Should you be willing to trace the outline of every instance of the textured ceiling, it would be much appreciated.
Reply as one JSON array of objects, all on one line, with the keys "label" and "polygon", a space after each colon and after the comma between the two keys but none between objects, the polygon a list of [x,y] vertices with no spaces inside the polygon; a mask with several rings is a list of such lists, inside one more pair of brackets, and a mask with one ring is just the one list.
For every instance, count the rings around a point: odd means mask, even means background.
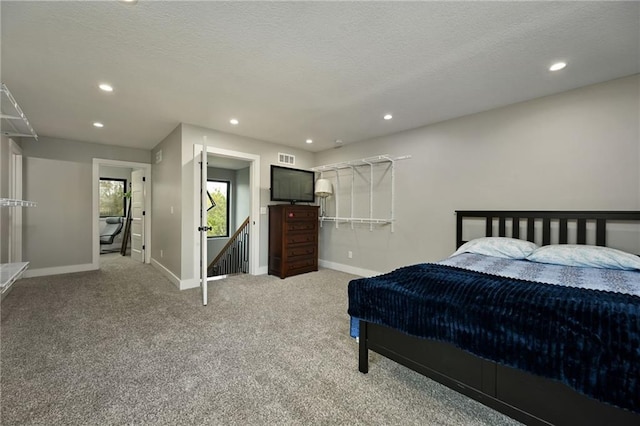
[{"label": "textured ceiling", "polygon": [[[39,135],[151,149],[181,122],[315,151],[331,148],[337,138],[352,143],[640,72],[640,2],[168,2],[139,0],[134,6],[116,1],[88,2],[15,2],[3,0],[0,4],[1,22],[1,77],[20,104]],[[547,66],[560,59],[570,64],[564,71],[550,73]],[[110,82],[116,90],[107,95],[96,88],[99,82]],[[106,127],[96,130],[91,122],[102,121]],[[231,116],[241,120],[237,127],[228,123]],[[383,121],[383,114],[393,113],[393,120]],[[308,137],[315,141],[310,145],[303,143]]]}]

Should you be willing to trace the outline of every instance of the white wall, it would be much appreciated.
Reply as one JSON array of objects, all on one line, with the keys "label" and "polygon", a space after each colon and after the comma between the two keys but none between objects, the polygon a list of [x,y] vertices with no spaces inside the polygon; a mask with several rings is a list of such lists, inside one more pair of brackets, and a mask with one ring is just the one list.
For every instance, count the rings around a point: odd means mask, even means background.
[{"label": "white wall", "polygon": [[[381,272],[412,263],[437,260],[448,256],[455,248],[455,210],[471,209],[634,210],[640,208],[640,114],[639,99],[640,75],[628,77],[420,128],[319,153],[315,157],[316,166],[382,154],[411,155],[411,159],[397,162],[396,210],[397,220],[394,234],[385,226],[370,232],[368,226],[356,225],[354,230],[344,224],[339,229],[325,224],[320,233],[320,259],[349,267]],[[346,258],[349,250],[353,251],[353,259]]]}]

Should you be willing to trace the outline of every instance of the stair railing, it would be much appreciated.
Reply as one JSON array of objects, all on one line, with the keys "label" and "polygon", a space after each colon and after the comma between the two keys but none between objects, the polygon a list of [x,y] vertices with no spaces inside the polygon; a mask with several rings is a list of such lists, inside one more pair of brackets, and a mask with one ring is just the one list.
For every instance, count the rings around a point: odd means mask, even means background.
[{"label": "stair railing", "polygon": [[248,217],[241,225],[214,259],[208,266],[208,276],[215,276],[239,273],[248,273],[249,263],[249,226],[250,218]]}]

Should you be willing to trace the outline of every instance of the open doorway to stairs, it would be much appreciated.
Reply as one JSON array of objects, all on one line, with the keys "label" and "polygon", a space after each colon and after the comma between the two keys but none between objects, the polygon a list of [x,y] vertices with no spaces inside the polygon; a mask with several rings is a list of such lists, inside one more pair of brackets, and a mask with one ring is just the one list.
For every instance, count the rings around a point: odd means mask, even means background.
[{"label": "open doorway to stairs", "polygon": [[251,197],[250,170],[251,162],[239,158],[222,157],[209,154],[207,161],[207,190],[209,202],[207,209],[208,224],[212,229],[208,230],[207,241],[207,277],[245,273],[249,273],[249,222],[251,214]]},{"label": "open doorway to stairs", "polygon": [[[150,263],[150,234],[151,214],[151,164],[103,159],[93,159],[93,265],[96,269],[100,269],[100,256],[108,253],[123,254],[141,263]],[[105,194],[112,194],[111,202],[105,202]],[[122,246],[125,239],[127,244]]]},{"label": "open doorway to stairs", "polygon": [[[248,274],[255,275],[260,274],[259,259],[260,223],[259,219],[260,211],[260,156],[242,152],[207,146],[206,151],[206,162],[212,166],[224,164],[235,164],[244,168],[248,164],[248,184],[249,188],[247,196],[249,202],[247,227],[248,239]],[[194,168],[194,218],[197,225],[203,220],[207,226],[207,210],[211,205],[205,192],[200,189],[206,187],[209,167],[202,167],[202,145],[194,145],[194,158],[196,158],[194,165],[201,164]],[[193,253],[193,275],[200,283],[203,294],[203,304],[207,305],[207,281],[213,281],[219,277],[207,277],[207,266],[209,265],[208,242],[205,237],[205,233],[196,226],[194,238],[196,242]],[[243,207],[246,212],[246,204]]]}]

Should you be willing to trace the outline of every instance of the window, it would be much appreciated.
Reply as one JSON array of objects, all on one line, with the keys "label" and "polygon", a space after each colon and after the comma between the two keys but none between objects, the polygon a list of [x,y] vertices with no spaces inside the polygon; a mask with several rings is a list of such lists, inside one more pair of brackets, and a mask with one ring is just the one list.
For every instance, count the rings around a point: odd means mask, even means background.
[{"label": "window", "polygon": [[125,195],[127,184],[127,179],[104,178],[100,178],[100,196],[99,209],[100,217],[124,217],[126,210],[125,211],[126,201]]},{"label": "window", "polygon": [[208,197],[207,210],[208,224],[212,229],[207,234],[208,237],[229,237],[229,206],[228,202],[229,198],[230,181],[208,180],[207,185],[207,193]]}]

